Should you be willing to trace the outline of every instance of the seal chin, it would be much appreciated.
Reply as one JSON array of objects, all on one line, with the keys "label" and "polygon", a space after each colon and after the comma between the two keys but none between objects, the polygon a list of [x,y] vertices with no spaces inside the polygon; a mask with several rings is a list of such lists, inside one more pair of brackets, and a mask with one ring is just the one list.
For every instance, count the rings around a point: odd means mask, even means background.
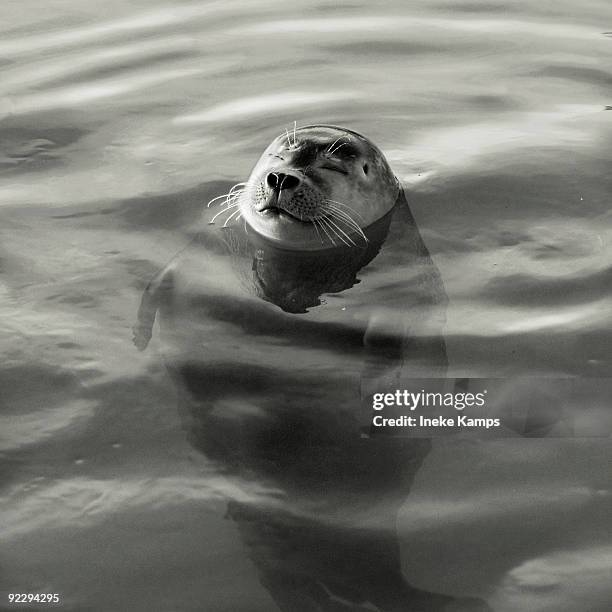
[{"label": "seal chin", "polygon": [[251,206],[247,206],[243,211],[243,216],[249,228],[257,234],[271,242],[279,248],[300,251],[312,251],[332,248],[336,245],[316,228],[313,222],[306,220],[301,220],[285,210],[277,207],[271,207],[258,211]]}]

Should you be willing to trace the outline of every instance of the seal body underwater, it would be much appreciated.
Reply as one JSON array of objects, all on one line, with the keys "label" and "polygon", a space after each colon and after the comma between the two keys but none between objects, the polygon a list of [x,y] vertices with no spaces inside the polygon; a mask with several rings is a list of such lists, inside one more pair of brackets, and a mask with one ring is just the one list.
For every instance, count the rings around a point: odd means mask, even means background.
[{"label": "seal body underwater", "polygon": [[[228,514],[236,523],[261,579],[281,611],[350,610],[413,611],[488,610],[482,603],[413,589],[403,578],[395,522],[415,474],[431,446],[428,439],[370,436],[371,411],[362,400],[374,388],[394,390],[408,377],[444,377],[447,360],[442,330],[446,298],[441,279],[420,235],[399,184],[380,150],[359,133],[333,126],[308,126],[274,139],[257,162],[248,180],[232,189],[223,200],[220,226],[210,226],[150,282],[143,295],[133,339],[140,350],[147,346],[157,316],[165,361],[178,390],[180,412],[192,444],[244,493],[228,502]],[[401,248],[385,249],[390,242]]]}]

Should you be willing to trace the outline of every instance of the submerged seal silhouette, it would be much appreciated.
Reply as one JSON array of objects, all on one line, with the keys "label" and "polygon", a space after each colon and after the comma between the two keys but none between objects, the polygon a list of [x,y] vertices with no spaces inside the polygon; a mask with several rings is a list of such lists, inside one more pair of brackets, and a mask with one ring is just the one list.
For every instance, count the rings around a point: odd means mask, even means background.
[{"label": "submerged seal silhouette", "polygon": [[274,139],[261,156],[244,187],[237,195],[237,203],[241,213],[249,226],[260,235],[287,249],[307,251],[323,249],[338,244],[356,244],[366,239],[363,230],[382,217],[394,207],[400,193],[400,186],[381,151],[365,137],[354,131],[334,126],[315,125],[303,127]]},{"label": "submerged seal silhouette", "polygon": [[[487,610],[478,603],[411,588],[403,577],[394,521],[431,443],[427,440],[371,435],[371,403],[360,401],[375,390],[400,388],[407,377],[444,376],[447,360],[442,329],[446,299],[440,276],[427,250],[400,187],[381,151],[357,132],[332,126],[309,126],[275,139],[257,162],[247,182],[231,189],[220,214],[229,213],[222,229],[210,226],[150,282],[142,297],[133,339],[139,350],[147,347],[158,312],[165,364],[177,388],[178,410],[192,445],[244,494],[228,501],[228,516],[235,522],[263,583],[281,611],[397,610]],[[377,272],[357,277],[376,258]]]}]

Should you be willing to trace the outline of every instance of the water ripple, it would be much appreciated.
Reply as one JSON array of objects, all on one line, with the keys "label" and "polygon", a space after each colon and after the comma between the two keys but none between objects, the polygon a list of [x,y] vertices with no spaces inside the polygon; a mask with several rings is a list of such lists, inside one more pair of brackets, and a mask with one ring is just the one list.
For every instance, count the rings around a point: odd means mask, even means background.
[{"label": "water ripple", "polygon": [[127,35],[131,36],[153,30],[166,30],[172,26],[179,26],[195,19],[231,12],[234,8],[231,2],[203,4],[166,7],[154,11],[110,21],[63,30],[52,31],[44,34],[38,33],[31,36],[23,36],[5,40],[0,42],[0,55],[7,57],[18,57],[42,51],[47,51],[60,47],[66,47],[78,45],[82,46],[94,42],[103,41],[107,43],[113,38]]},{"label": "water ripple", "polygon": [[405,34],[406,29],[422,30],[427,28],[449,32],[475,33],[493,36],[513,34],[528,34],[540,37],[582,39],[596,40],[599,32],[591,28],[584,26],[504,19],[452,19],[409,16],[400,14],[383,16],[375,13],[356,17],[330,18],[317,18],[293,20],[280,20],[251,24],[236,28],[235,32],[241,34],[270,34],[292,36],[296,33],[301,32],[332,34],[342,33],[369,32],[378,38],[382,33],[395,32]]},{"label": "water ripple", "polygon": [[326,91],[322,92],[296,91],[288,91],[274,94],[241,98],[215,106],[197,113],[176,117],[174,121],[178,123],[203,123],[241,119],[250,119],[258,115],[270,115],[279,111],[286,111],[318,106],[324,104],[336,103],[349,100],[357,94],[353,91]]}]

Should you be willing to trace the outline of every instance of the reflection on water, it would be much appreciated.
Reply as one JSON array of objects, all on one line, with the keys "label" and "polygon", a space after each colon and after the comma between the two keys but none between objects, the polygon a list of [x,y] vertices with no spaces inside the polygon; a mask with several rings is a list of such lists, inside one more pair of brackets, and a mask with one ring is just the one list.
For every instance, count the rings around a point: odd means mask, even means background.
[{"label": "reflection on water", "polygon": [[364,234],[365,243],[348,246],[308,252],[290,251],[276,247],[252,231],[246,234],[246,225],[242,228],[233,224],[227,230],[227,243],[237,260],[247,264],[248,285],[257,296],[280,307],[283,311],[291,313],[306,313],[311,308],[322,305],[322,294],[335,294],[350,289],[358,282],[357,273],[375,258],[387,237],[393,212],[392,211],[367,228]]},{"label": "reflection on water", "polygon": [[[281,553],[262,554],[263,504],[278,498],[278,482],[225,477],[187,442],[171,378],[157,353],[161,341],[154,336],[148,353],[138,353],[129,341],[139,295],[148,279],[198,232],[203,204],[246,176],[267,142],[286,127],[324,122],[345,125],[368,135],[382,148],[406,187],[407,198],[449,294],[445,334],[450,374],[610,377],[610,130],[609,95],[612,12],[604,1],[523,3],[409,2],[294,5],[274,1],[209,3],[112,2],[102,6],[59,0],[5,4],[0,45],[0,243],[2,501],[4,506],[3,592],[59,592],[66,609],[274,610],[277,606],[258,580],[262,562]],[[435,440],[416,475],[399,517],[403,575],[418,592],[485,599],[495,610],[606,610],[612,597],[605,577],[611,568],[609,445],[607,440],[516,438],[495,441]],[[294,391],[298,409],[338,391],[344,373],[360,371],[352,329],[298,323],[299,334],[270,333],[266,326],[314,315],[285,313],[274,305],[288,279],[285,272],[272,277],[244,257],[228,257],[207,247],[210,259],[202,282],[214,298],[201,305],[220,321],[207,331],[214,346],[228,351],[211,393],[237,421],[257,418],[245,396],[226,397],[229,382],[266,403],[266,389]],[[317,297],[314,285],[304,309],[350,312],[352,295],[387,287],[391,312],[411,281],[388,262],[402,253],[399,243],[389,240],[351,288]],[[260,291],[260,316],[237,321],[245,299],[231,279],[247,273]],[[317,378],[300,379],[294,344],[298,335],[311,335],[303,349],[309,364],[327,363]],[[342,534],[303,523],[311,541],[346,547]],[[363,527],[378,524],[373,493],[354,513]],[[356,562],[343,571],[361,576],[365,591],[378,581]],[[268,516],[270,530],[292,531],[280,512]],[[257,363],[248,380],[235,380],[241,361]],[[289,568],[308,560],[322,568],[313,551],[304,551]],[[373,553],[366,528],[357,548]],[[397,566],[390,541],[380,557]],[[270,370],[281,363],[286,377],[271,381]],[[257,362],[262,341],[269,342],[266,363]],[[227,497],[232,520],[223,520]]]}]

